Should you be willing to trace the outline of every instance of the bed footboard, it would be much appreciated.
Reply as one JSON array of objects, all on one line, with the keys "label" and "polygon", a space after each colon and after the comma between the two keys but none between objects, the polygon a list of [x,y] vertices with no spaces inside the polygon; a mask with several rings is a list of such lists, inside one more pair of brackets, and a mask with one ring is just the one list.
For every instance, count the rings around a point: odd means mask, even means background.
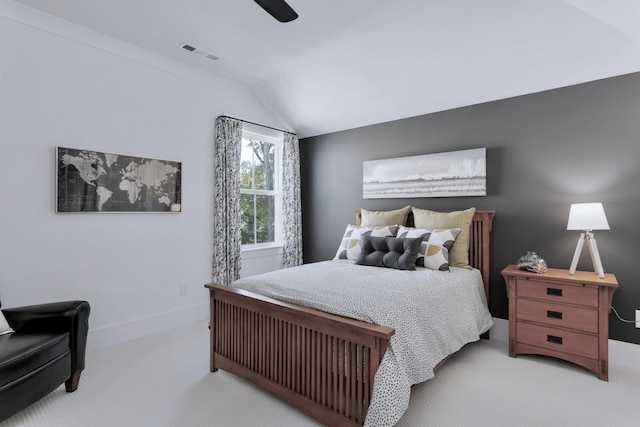
[{"label": "bed footboard", "polygon": [[335,426],[363,424],[371,398],[375,375],[394,330],[387,327],[375,325],[280,301],[242,290],[216,284],[207,284],[210,294],[210,368],[212,372],[221,368],[256,384],[325,424]]}]

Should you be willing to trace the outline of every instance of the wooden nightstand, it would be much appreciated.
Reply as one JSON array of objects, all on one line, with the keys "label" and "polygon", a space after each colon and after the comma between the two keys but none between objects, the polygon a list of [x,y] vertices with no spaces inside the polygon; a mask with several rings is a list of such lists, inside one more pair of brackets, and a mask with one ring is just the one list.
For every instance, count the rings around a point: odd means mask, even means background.
[{"label": "wooden nightstand", "polygon": [[575,275],[569,275],[568,270],[552,269],[540,274],[519,270],[513,264],[502,270],[507,286],[507,295],[509,299],[509,356],[514,357],[519,354],[536,354],[554,357],[572,362],[596,373],[601,380],[608,381],[608,316],[613,295],[618,286],[616,278],[613,274],[607,274],[601,280],[595,272],[576,271]]}]

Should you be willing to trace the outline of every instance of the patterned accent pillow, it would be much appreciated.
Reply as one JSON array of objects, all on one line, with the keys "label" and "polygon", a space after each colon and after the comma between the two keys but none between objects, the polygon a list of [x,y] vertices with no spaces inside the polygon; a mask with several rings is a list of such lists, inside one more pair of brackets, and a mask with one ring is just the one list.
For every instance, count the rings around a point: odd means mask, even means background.
[{"label": "patterned accent pillow", "polygon": [[398,226],[396,225],[371,227],[358,227],[355,225],[349,224],[346,229],[339,247],[334,258],[335,259],[345,259],[356,260],[359,258],[361,251],[361,236],[366,235],[377,237],[393,237],[397,231]]},{"label": "patterned accent pillow", "polygon": [[0,310],[0,335],[8,334],[14,332],[14,331],[9,325],[4,316],[2,312]]},{"label": "patterned accent pillow", "polygon": [[461,231],[459,228],[447,229],[434,229],[434,230],[404,227],[400,227],[398,231],[397,237],[402,238],[413,238],[422,237],[423,241],[416,261],[416,265],[435,270],[445,271],[449,271],[449,252]]},{"label": "patterned accent pillow", "polygon": [[442,212],[433,211],[412,207],[412,211],[414,216],[414,223],[416,228],[436,229],[456,228],[460,228],[461,232],[450,251],[450,264],[453,266],[471,269],[469,261],[470,230],[476,208],[470,208],[462,211]]},{"label": "patterned accent pillow", "polygon": [[412,271],[416,269],[416,261],[420,248],[422,242],[422,238],[408,238],[404,239],[391,237],[372,237],[364,234],[361,239],[362,251],[356,263],[361,265],[393,268],[401,270],[408,270]]},{"label": "patterned accent pillow", "polygon": [[423,228],[416,228],[403,226],[399,226],[396,237],[401,238],[412,238],[423,237],[425,241],[426,241],[431,233],[431,230]]}]

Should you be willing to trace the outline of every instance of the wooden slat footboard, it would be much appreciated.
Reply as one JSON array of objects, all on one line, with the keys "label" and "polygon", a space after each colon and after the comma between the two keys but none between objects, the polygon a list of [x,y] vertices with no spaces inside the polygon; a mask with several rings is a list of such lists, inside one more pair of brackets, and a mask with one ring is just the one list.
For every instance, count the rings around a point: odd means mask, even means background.
[{"label": "wooden slat footboard", "polygon": [[246,379],[274,394],[327,425],[362,425],[366,416],[373,389],[374,378],[394,329],[330,314],[322,311],[287,303],[246,291],[216,284],[209,284],[211,317],[210,332],[211,372],[220,368]]}]

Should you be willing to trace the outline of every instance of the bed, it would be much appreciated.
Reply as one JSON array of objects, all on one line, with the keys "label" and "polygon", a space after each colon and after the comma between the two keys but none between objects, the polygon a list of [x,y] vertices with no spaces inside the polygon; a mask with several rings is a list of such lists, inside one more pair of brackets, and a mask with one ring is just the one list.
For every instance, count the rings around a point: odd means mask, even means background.
[{"label": "bed", "polygon": [[[395,424],[408,404],[408,387],[433,376],[433,370],[439,362],[468,342],[476,340],[481,333],[487,338],[491,320],[486,320],[489,285],[489,237],[494,211],[475,211],[470,229],[469,261],[474,270],[452,268],[449,273],[436,274],[427,272],[393,272],[373,267],[365,267],[343,260],[309,264],[234,282],[231,287],[209,283],[211,317],[210,340],[210,370],[223,369],[250,381],[279,397],[325,424],[334,426]],[[485,310],[483,323],[477,329],[449,332],[445,334],[461,335],[456,342],[442,344],[428,363],[406,370],[405,364],[414,366],[406,360],[417,357],[405,348],[407,331],[401,322],[402,333],[395,337],[394,318],[386,320],[385,314],[397,312],[380,308],[372,314],[363,314],[363,306],[376,306],[375,300],[359,301],[360,297],[348,309],[326,305],[327,301],[315,302],[305,297],[307,288],[283,290],[274,285],[301,284],[306,276],[313,278],[318,286],[327,285],[319,294],[331,295],[340,278],[357,271],[353,278],[345,279],[350,284],[365,273],[380,276],[405,273],[394,277],[395,282],[407,287],[422,274],[451,278],[457,283],[465,277],[476,275]],[[439,347],[439,336],[429,342],[429,346]],[[395,385],[389,385],[396,377],[400,383],[397,396]],[[414,225],[410,214],[406,226]],[[361,213],[356,212],[358,226]],[[441,321],[443,325],[457,322]],[[475,311],[462,308],[462,312]],[[414,329],[410,336],[417,336]],[[407,370],[406,378],[401,374]]]}]

